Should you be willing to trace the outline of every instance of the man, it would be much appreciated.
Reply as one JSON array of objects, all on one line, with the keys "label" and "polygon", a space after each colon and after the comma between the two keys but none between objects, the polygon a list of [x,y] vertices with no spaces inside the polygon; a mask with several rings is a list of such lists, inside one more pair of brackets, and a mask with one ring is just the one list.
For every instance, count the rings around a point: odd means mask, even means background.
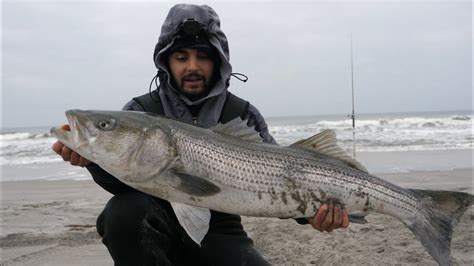
[{"label": "man", "polygon": [[[213,9],[207,6],[185,5],[175,5],[170,11],[162,27],[161,32],[153,57],[158,73],[155,79],[159,79],[159,88],[153,92],[135,98],[125,105],[124,110],[156,112],[175,119],[202,127],[208,128],[237,116],[249,120],[248,125],[255,128],[265,142],[276,144],[262,116],[254,106],[228,92],[231,69],[228,46],[226,37],[220,28],[220,21]],[[125,265],[269,265],[254,248],[253,243],[243,230],[239,216],[212,211],[209,230],[202,242],[200,247],[190,239],[179,224],[168,202],[137,191],[125,185],[96,165],[88,161],[59,142],[53,144],[53,150],[73,165],[86,166],[98,184],[114,195],[98,218],[97,229],[116,264]],[[333,206],[323,205],[314,217],[297,221],[301,223],[311,223],[315,229],[329,232],[337,228],[347,227],[349,223],[346,211]]]}]

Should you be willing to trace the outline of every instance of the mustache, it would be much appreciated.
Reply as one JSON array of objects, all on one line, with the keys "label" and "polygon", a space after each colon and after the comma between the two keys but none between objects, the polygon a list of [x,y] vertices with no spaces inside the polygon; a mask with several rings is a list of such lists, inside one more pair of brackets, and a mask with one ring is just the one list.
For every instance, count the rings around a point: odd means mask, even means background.
[{"label": "mustache", "polygon": [[186,75],[182,78],[183,81],[188,80],[195,80],[195,79],[199,80],[203,80],[205,83],[206,79],[205,76],[200,74],[196,72],[191,72],[193,73],[190,73]]}]

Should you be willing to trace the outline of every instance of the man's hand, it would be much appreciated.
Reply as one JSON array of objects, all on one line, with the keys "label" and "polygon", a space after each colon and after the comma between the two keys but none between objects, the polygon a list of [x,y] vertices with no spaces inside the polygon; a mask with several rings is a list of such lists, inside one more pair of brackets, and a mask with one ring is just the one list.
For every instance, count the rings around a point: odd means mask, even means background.
[{"label": "man's hand", "polygon": [[308,218],[309,221],[313,228],[322,232],[326,231],[330,232],[335,229],[342,228],[347,228],[349,225],[349,220],[347,211],[331,204],[323,204],[318,210],[314,217],[315,218]]},{"label": "man's hand", "polygon": [[[62,157],[64,161],[69,161],[71,165],[73,165],[83,167],[88,165],[92,163],[88,160],[82,157],[77,153],[67,147],[62,143],[58,140],[53,144],[52,148],[56,153]],[[70,128],[68,124],[61,126],[61,129],[65,130],[70,131]]]}]

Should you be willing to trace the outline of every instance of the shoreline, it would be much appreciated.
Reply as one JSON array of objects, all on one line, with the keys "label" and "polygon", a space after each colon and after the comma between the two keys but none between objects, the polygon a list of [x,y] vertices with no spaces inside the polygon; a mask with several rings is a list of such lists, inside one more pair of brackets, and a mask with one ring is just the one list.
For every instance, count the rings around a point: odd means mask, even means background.
[{"label": "shoreline", "polygon": [[[43,180],[30,180],[26,181],[9,181],[1,182],[2,195],[1,202],[2,224],[1,228],[2,258],[2,265],[63,265],[65,261],[69,265],[112,265],[114,264],[96,232],[95,225],[96,218],[112,195],[101,188],[91,180],[76,181],[70,180],[47,181]],[[371,214],[367,219],[370,223],[363,225],[353,224],[346,230],[337,230],[331,233],[320,233],[307,225],[299,225],[291,219],[242,217],[244,227],[260,252],[272,265],[303,264],[328,265],[335,264],[392,264],[437,265],[409,230],[396,219],[385,215]],[[377,174],[382,178],[404,187],[473,192],[472,178],[473,168],[464,168],[447,171],[416,171],[405,173],[393,173]],[[470,207],[462,219],[455,231],[451,248],[456,265],[472,265],[474,250],[474,208]]]}]

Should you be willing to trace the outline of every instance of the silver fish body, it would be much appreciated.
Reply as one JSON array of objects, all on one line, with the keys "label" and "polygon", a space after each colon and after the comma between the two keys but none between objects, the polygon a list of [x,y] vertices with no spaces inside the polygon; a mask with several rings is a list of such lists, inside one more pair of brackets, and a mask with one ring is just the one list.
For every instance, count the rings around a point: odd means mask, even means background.
[{"label": "silver fish body", "polygon": [[343,206],[350,211],[375,211],[395,216],[402,215],[411,216],[420,207],[418,198],[414,193],[391,184],[353,167],[339,160],[305,150],[291,147],[284,147],[262,143],[245,142],[238,139],[195,127],[186,126],[173,128],[177,152],[186,172],[196,176],[205,177],[221,189],[221,193],[199,198],[186,195],[182,198],[170,199],[191,204],[205,206],[215,210],[251,216],[258,216],[288,218],[312,217],[322,203],[332,202]]},{"label": "silver fish body", "polygon": [[453,227],[466,208],[472,204],[472,194],[454,192],[418,191],[402,188],[371,175],[356,161],[345,154],[335,143],[335,137],[333,131],[326,131],[286,147],[262,143],[257,133],[242,121],[234,120],[224,125],[219,125],[212,129],[205,129],[161,117],[139,112],[89,111],[70,110],[66,113],[72,128],[72,134],[59,129],[52,129],[53,133],[69,147],[88,159],[96,163],[123,182],[141,191],[170,201],[180,222],[192,238],[196,231],[205,231],[194,240],[199,243],[208,227],[195,226],[195,220],[202,220],[205,225],[210,218],[209,209],[224,212],[252,216],[290,218],[312,217],[323,203],[331,203],[339,205],[351,212],[361,213],[378,212],[398,218],[412,231],[439,264],[450,265],[449,248]]}]

